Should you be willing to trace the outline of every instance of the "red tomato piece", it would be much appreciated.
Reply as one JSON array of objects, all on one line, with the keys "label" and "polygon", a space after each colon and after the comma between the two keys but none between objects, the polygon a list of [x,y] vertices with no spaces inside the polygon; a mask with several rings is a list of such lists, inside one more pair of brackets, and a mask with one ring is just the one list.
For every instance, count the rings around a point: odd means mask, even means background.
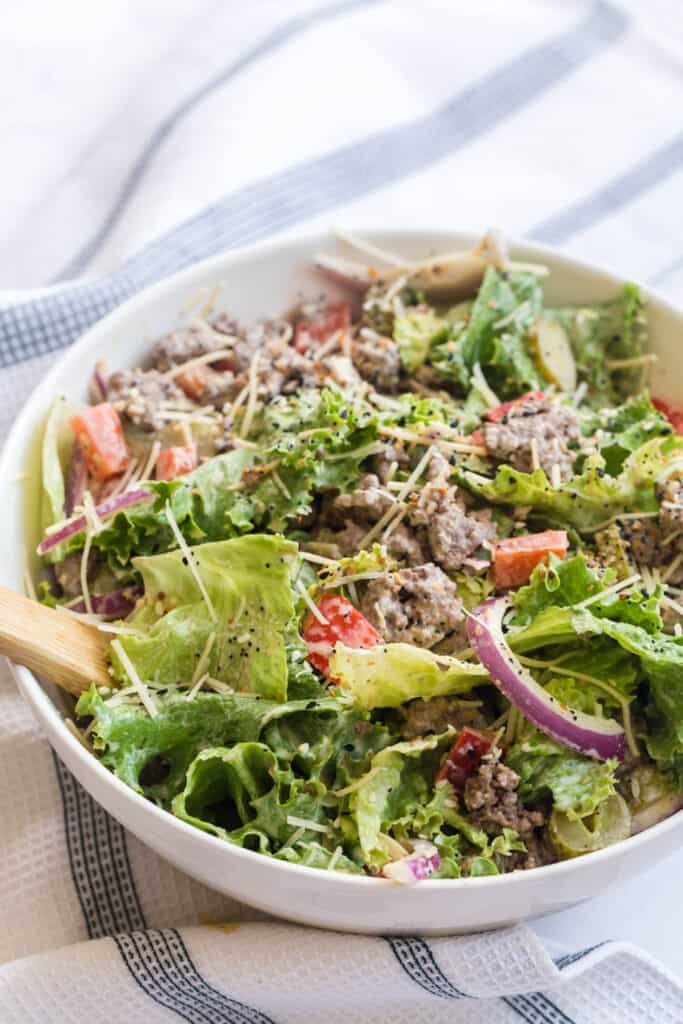
[{"label": "red tomato piece", "polygon": [[491,422],[496,422],[503,418],[511,409],[530,400],[542,400],[545,396],[543,391],[534,391],[521,396],[518,398],[501,404],[486,412],[486,418]]},{"label": "red tomato piece", "polygon": [[540,533],[504,539],[494,544],[494,574],[496,585],[499,589],[503,589],[527,583],[535,567],[541,562],[545,562],[551,552],[563,559],[566,555],[568,548],[567,532],[560,530],[548,530]]},{"label": "red tomato piece", "polygon": [[304,317],[296,323],[294,338],[295,348],[302,354],[322,344],[330,338],[336,331],[349,329],[351,325],[351,309],[348,302],[339,302],[327,305],[309,317]]},{"label": "red tomato piece", "polygon": [[666,417],[674,429],[676,435],[683,435],[683,411],[664,400],[653,397],[651,400],[654,407]]},{"label": "red tomato piece", "polygon": [[310,612],[303,625],[303,638],[309,648],[308,660],[327,677],[329,670],[329,657],[337,640],[354,649],[374,647],[383,644],[383,639],[366,618],[349,602],[339,595],[329,594],[322,597],[317,604],[318,611],[327,621],[326,625],[322,623]]},{"label": "red tomato piece", "polygon": [[100,481],[104,481],[124,471],[129,463],[129,455],[119,415],[110,403],[102,403],[88,408],[70,419],[70,425],[80,443],[90,472]]},{"label": "red tomato piece", "polygon": [[469,435],[468,439],[471,443],[476,445],[485,446],[484,434],[482,429],[477,428]]},{"label": "red tomato piece", "polygon": [[451,750],[443,762],[436,776],[437,783],[445,779],[459,792],[463,790],[467,779],[479,766],[482,758],[491,748],[491,740],[477,731],[464,726]]},{"label": "red tomato piece", "polygon": [[173,480],[195,469],[198,463],[196,446],[192,444],[187,446],[176,446],[160,450],[156,463],[156,480]]}]

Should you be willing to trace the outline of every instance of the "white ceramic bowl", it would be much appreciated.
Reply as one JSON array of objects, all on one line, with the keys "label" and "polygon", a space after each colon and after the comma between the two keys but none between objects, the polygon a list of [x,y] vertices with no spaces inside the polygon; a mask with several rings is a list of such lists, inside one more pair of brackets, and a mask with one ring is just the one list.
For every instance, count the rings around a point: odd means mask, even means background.
[{"label": "white ceramic bowl", "polygon": [[[16,681],[55,750],[80,782],[120,822],[163,857],[211,887],[268,912],[315,926],[370,933],[446,933],[491,928],[563,908],[604,891],[671,852],[683,839],[683,811],[635,837],[586,857],[512,875],[448,881],[427,881],[412,887],[397,887],[390,882],[296,866],[233,847],[194,828],[154,806],[117,779],[84,749],[63,723],[70,707],[52,685],[42,683],[25,668],[15,668]],[[34,550],[37,538],[38,435],[51,400],[58,392],[82,401],[95,358],[105,356],[113,368],[135,365],[153,340],[183,322],[182,306],[203,286],[221,285],[216,310],[229,310],[244,321],[287,309],[299,296],[338,293],[312,269],[311,258],[318,251],[333,251],[337,244],[329,237],[310,238],[254,248],[205,261],[141,293],[92,328],[60,359],[32,395],[9,436],[0,463],[0,507],[4,509],[0,545],[0,577],[5,585],[22,591],[22,550]],[[610,298],[622,282],[616,276],[539,247],[515,243],[511,248],[514,258],[547,263],[551,272],[545,288],[549,303],[589,303]],[[655,295],[648,296],[652,346],[660,357],[653,382],[655,393],[669,399],[683,398],[683,371],[676,343],[683,332],[683,315]],[[393,231],[367,236],[377,243],[414,258],[471,244],[472,237],[447,233]],[[22,488],[15,478],[29,468],[31,477]]]}]

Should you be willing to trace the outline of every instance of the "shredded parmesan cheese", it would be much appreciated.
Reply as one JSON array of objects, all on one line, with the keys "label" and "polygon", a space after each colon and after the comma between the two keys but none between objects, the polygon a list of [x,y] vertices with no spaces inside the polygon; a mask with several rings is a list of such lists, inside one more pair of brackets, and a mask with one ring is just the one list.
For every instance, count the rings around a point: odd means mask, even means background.
[{"label": "shredded parmesan cheese", "polygon": [[435,446],[431,445],[427,450],[395,498],[395,506],[390,507],[380,519],[362,539],[359,544],[359,549],[365,549],[370,541],[382,532],[394,516],[403,512],[403,503],[405,499],[412,491],[415,485],[422,475],[436,450]]},{"label": "shredded parmesan cheese", "polygon": [[217,622],[217,615],[212,602],[200,574],[193,555],[180,530],[171,508],[170,501],[167,500],[165,507],[166,517],[186,563],[193,576],[204,601],[207,606],[212,622]]},{"label": "shredded parmesan cheese", "polygon": [[292,496],[290,492],[276,470],[273,470],[271,477],[274,483],[278,488],[287,500],[291,500]]},{"label": "shredded parmesan cheese", "polygon": [[303,582],[300,580],[296,580],[296,587],[313,615],[321,625],[329,625],[329,622],[319,610],[311,598],[309,593]]},{"label": "shredded parmesan cheese", "polygon": [[557,463],[553,463],[551,470],[551,481],[553,488],[558,489],[561,485],[561,473],[559,465]]},{"label": "shredded parmesan cheese", "polygon": [[189,692],[186,696],[186,701],[192,701],[209,677],[209,673],[203,673],[198,679]]},{"label": "shredded parmesan cheese", "polygon": [[325,834],[329,834],[329,828],[316,821],[311,820],[292,815],[288,815],[286,819],[287,824],[309,830]]},{"label": "shredded parmesan cheese", "polygon": [[334,559],[324,557],[307,551],[301,550],[299,553],[302,559],[313,563],[322,565],[324,566],[337,564]]},{"label": "shredded parmesan cheese", "polygon": [[141,473],[141,479],[149,479],[152,472],[156,464],[157,458],[161,449],[161,445],[159,441],[155,440],[150,449],[147,460]]},{"label": "shredded parmesan cheese", "polygon": [[240,435],[243,439],[247,437],[251,428],[256,407],[258,392],[258,374],[261,351],[257,350],[254,355],[250,365],[248,381],[248,398],[244,418],[241,425],[240,431]]},{"label": "shredded parmesan cheese", "polygon": [[141,679],[119,639],[114,639],[111,644],[112,648],[116,653],[127,675],[139,698],[149,715],[153,718],[157,716],[157,708],[153,701],[148,689]]},{"label": "shredded parmesan cheese", "polygon": [[[530,441],[530,446],[532,469],[535,471],[541,468],[540,463],[537,438],[532,437]],[[557,468],[555,465],[553,468]]]},{"label": "shredded parmesan cheese", "polygon": [[333,229],[333,233],[337,239],[350,247],[366,254],[374,259],[388,264],[392,266],[401,267],[405,266],[405,260],[398,256],[350,233],[337,229]]},{"label": "shredded parmesan cheese", "polygon": [[472,372],[472,384],[477,390],[486,402],[489,408],[495,408],[501,404],[500,400],[488,384],[479,363],[474,364]]},{"label": "shredded parmesan cheese", "polygon": [[187,700],[191,700],[197,691],[197,686],[198,680],[207,678],[209,674],[207,668],[210,655],[216,640],[216,632],[214,631],[208,635],[205,645],[199,658],[193,674],[190,686],[190,694],[187,695]]},{"label": "shredded parmesan cheese", "polygon": [[618,593],[633,585],[641,579],[641,573],[635,573],[624,580],[617,582],[600,593],[594,595],[574,605],[574,608],[584,608],[597,601],[602,600],[610,595]]},{"label": "shredded parmesan cheese", "polygon": [[225,358],[230,347],[226,346],[225,347],[208,352],[179,364],[174,365],[170,370],[166,371],[163,375],[167,379],[171,380],[187,371],[199,366],[207,365]]},{"label": "shredded parmesan cheese", "polygon": [[683,552],[679,552],[661,576],[662,582],[666,583],[675,573],[683,561]]}]

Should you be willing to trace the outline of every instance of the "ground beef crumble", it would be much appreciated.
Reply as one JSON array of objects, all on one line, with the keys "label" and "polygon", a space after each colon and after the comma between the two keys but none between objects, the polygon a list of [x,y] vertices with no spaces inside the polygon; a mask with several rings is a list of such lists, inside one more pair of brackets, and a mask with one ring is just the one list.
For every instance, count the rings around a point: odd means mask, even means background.
[{"label": "ground beef crumble", "polygon": [[546,397],[541,399],[531,398],[516,404],[498,421],[485,423],[483,427],[484,443],[490,455],[499,462],[511,465],[522,472],[531,472],[533,468],[532,439],[536,441],[539,463],[550,480],[553,465],[558,465],[562,481],[570,477],[576,456],[569,448],[569,443],[579,438],[578,418],[574,410]]},{"label": "ground beef crumble", "polygon": [[489,834],[501,834],[504,827],[516,830],[523,839],[535,829],[545,825],[545,815],[540,811],[529,811],[521,804],[517,790],[521,779],[513,769],[491,758],[485,758],[477,770],[467,779],[464,792],[464,804],[471,821]]},{"label": "ground beef crumble", "polygon": [[466,725],[476,729],[486,728],[486,720],[479,708],[463,705],[457,698],[447,697],[435,697],[430,699],[419,699],[402,706],[400,712],[402,720],[401,731],[402,738],[411,739],[432,733],[437,734],[444,732],[450,726],[459,729]]},{"label": "ground beef crumble", "polygon": [[173,400],[182,400],[185,396],[175,382],[156,370],[131,369],[119,371],[112,374],[108,381],[107,397],[124,419],[134,426],[146,432],[154,432],[162,429],[165,424],[162,414],[164,403]]},{"label": "ground beef crumble", "polygon": [[429,648],[460,627],[464,621],[461,601],[458,597],[456,587],[440,568],[431,562],[417,567],[404,569],[394,573],[386,573],[369,583],[361,600],[361,610],[388,642],[403,642]]}]

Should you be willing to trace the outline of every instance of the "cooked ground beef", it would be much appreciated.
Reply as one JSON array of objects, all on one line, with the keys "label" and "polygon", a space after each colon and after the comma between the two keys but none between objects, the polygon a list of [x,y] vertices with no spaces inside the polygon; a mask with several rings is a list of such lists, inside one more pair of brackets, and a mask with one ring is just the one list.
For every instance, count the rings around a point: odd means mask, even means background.
[{"label": "cooked ground beef", "polygon": [[523,472],[531,472],[533,468],[532,440],[536,441],[540,465],[550,480],[553,464],[559,467],[561,479],[566,479],[571,475],[575,454],[569,450],[568,443],[579,438],[578,418],[574,410],[553,400],[545,398],[527,400],[514,405],[499,421],[485,423],[483,429],[485,445],[491,456],[497,460],[511,465]]},{"label": "cooked ground beef", "polygon": [[162,373],[166,372],[174,366],[181,364],[222,347],[212,330],[201,326],[192,326],[176,330],[158,340],[152,349],[146,362],[146,368],[156,370]]},{"label": "cooked ground beef", "polygon": [[184,399],[184,394],[174,381],[167,378],[156,370],[133,369],[118,371],[109,378],[107,394],[108,399],[126,420],[133,425],[147,432],[153,432],[161,429],[164,425],[164,421],[160,414],[163,403],[169,400]]},{"label": "cooked ground beef", "polygon": [[398,346],[391,338],[365,332],[354,339],[351,348],[351,357],[354,365],[362,377],[380,390],[390,392],[394,391],[398,388],[400,373],[400,356]]},{"label": "cooked ground beef", "polygon": [[440,478],[428,483],[423,489],[415,506],[410,512],[410,522],[418,526],[425,526],[427,538],[433,560],[448,572],[459,571],[468,558],[472,557],[483,544],[494,542],[496,535],[496,528],[491,516],[491,510],[473,511],[467,509],[462,501],[456,499],[456,491]]},{"label": "cooked ground beef", "polygon": [[409,464],[409,457],[401,444],[387,444],[383,451],[373,457],[372,462],[374,471],[382,483],[386,483],[389,478],[392,471],[392,467],[395,463],[397,468],[405,469]]},{"label": "cooked ground beef", "polygon": [[513,853],[509,856],[498,858],[499,868],[505,873],[517,870],[526,870],[552,863],[557,860],[557,855],[553,848],[542,835],[533,832],[524,836],[524,841],[527,847],[526,852],[518,851]]},{"label": "cooked ground beef", "polygon": [[505,827],[515,830],[523,837],[545,823],[545,815],[539,811],[529,811],[521,805],[517,791],[520,780],[519,775],[509,767],[490,758],[485,758],[478,769],[467,779],[464,792],[464,803],[473,823],[490,834],[500,834]]},{"label": "cooked ground beef", "polygon": [[341,526],[348,521],[370,525],[378,521],[391,506],[395,504],[391,495],[382,487],[378,478],[375,474],[369,473],[361,477],[355,490],[350,493],[337,495],[328,506],[327,512],[328,520],[332,526]]},{"label": "cooked ground beef", "polygon": [[[683,483],[678,479],[673,478],[657,486],[657,496],[660,503],[660,523],[664,541],[672,534],[679,530],[683,531]],[[678,541],[679,537],[674,539]]]},{"label": "cooked ground beef", "polygon": [[453,582],[432,562],[412,568],[407,568],[395,573],[386,573],[369,583],[361,600],[361,610],[379,631],[387,642],[404,642],[430,648],[458,628],[464,619],[462,605]]},{"label": "cooked ground beef", "polygon": [[445,697],[436,697],[427,700],[419,699],[401,707],[400,712],[402,718],[401,733],[402,737],[410,739],[431,733],[443,733],[450,725],[458,729],[466,725],[475,728],[485,728],[487,722],[479,709],[462,705],[457,698]]},{"label": "cooked ground beef", "polygon": [[[620,520],[618,526],[619,534],[624,543],[627,554],[636,565],[651,567],[668,567],[683,551],[683,485],[678,479],[671,479],[656,486],[657,497],[660,503],[660,508],[658,517]],[[679,584],[683,581],[683,564],[679,564],[667,579],[668,583]]]}]

